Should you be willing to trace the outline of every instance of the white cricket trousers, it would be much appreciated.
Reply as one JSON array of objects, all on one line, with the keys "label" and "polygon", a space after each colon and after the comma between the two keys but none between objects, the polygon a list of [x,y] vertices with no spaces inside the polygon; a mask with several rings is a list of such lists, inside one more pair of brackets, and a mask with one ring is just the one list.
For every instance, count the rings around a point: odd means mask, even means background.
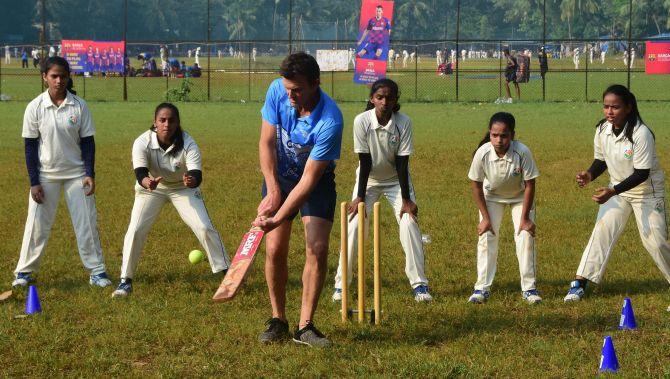
[{"label": "white cricket trousers", "polygon": [[30,194],[28,212],[19,260],[14,274],[22,272],[34,272],[38,270],[40,259],[47,244],[56,213],[62,186],[76,237],[80,257],[85,268],[93,275],[105,272],[105,266],[97,226],[97,213],[94,195],[86,196],[82,177],[72,179],[41,181],[44,194],[44,199],[42,205],[35,202]]},{"label": "white cricket trousers", "polygon": [[158,188],[152,192],[140,187],[136,186],[135,201],[133,207],[129,226],[124,241],[121,277],[132,279],[139,261],[140,254],[145,244],[147,236],[153,224],[157,218],[163,206],[169,201],[173,204],[183,221],[191,228],[206,252],[213,274],[228,268],[230,261],[227,255],[219,234],[212,224],[203,200],[200,188],[188,188],[172,189]]},{"label": "white cricket trousers", "polygon": [[[490,217],[493,233],[489,231],[479,236],[477,250],[477,281],[474,286],[475,290],[489,291],[495,276],[497,265],[500,227],[506,205],[510,205],[512,219],[514,226],[514,237],[516,248],[516,253],[519,264],[522,291],[536,289],[536,254],[534,237],[527,231],[518,232],[522,214],[523,202],[509,204],[486,200],[486,204]],[[535,222],[535,210],[534,205],[529,213],[530,220]],[[479,219],[481,222],[482,216],[480,211]]]},{"label": "white cricket trousers", "polygon": [[[412,288],[428,284],[424,269],[424,253],[421,233],[418,225],[408,214],[404,214],[401,220],[399,216],[402,205],[401,189],[399,184],[367,186],[365,202],[367,215],[365,228],[366,238],[369,233],[369,220],[372,216],[374,204],[382,195],[386,197],[392,207],[399,226],[400,241],[404,251],[406,260],[405,267],[405,272]],[[357,257],[358,225],[358,215],[348,223],[348,285],[352,280],[352,270]],[[339,263],[335,280],[335,288],[341,288],[341,272],[342,268]],[[410,198],[416,203],[413,188],[410,188]],[[357,197],[358,183],[354,187],[353,200]]]},{"label": "white cricket trousers", "polygon": [[659,268],[666,279],[670,283],[670,245],[667,240],[668,236],[666,220],[665,198],[652,198],[634,199],[617,195],[611,198],[604,204],[600,205],[595,226],[589,241],[583,253],[579,267],[576,274],[598,284],[603,277],[608,260],[615,244],[625,227],[630,214],[634,213],[640,236],[643,245]]}]

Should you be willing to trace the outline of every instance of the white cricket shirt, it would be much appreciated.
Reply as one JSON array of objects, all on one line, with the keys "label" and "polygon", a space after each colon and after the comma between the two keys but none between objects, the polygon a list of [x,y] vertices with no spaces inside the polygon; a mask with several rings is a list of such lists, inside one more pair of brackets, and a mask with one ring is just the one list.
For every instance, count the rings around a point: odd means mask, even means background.
[{"label": "white cricket shirt", "polygon": [[489,142],[481,146],[475,153],[468,175],[469,179],[478,182],[483,182],[484,194],[486,200],[504,203],[515,203],[523,201],[525,186],[525,181],[533,179],[539,176],[539,171],[529,149],[519,141],[513,140],[507,152],[502,158],[497,155],[492,144]]},{"label": "white cricket shirt", "polygon": [[171,189],[181,188],[185,188],[183,181],[183,174],[190,170],[202,170],[201,158],[201,154],[197,145],[191,136],[187,133],[183,131],[184,144],[183,149],[173,157],[170,153],[174,148],[172,144],[167,150],[163,150],[159,144],[156,133],[151,130],[147,130],[135,140],[132,150],[132,154],[133,168],[145,167],[149,169],[150,175],[155,178],[162,177],[159,187]]},{"label": "white cricket shirt", "polygon": [[656,154],[654,137],[646,125],[638,123],[634,128],[633,135],[633,143],[625,137],[623,130],[617,137],[613,132],[611,122],[605,122],[601,127],[597,128],[594,140],[594,159],[606,161],[611,186],[618,184],[633,174],[635,168],[640,169],[650,169],[650,174],[646,181],[620,195],[635,198],[651,197],[660,198],[665,196],[664,183],[664,174],[660,167],[659,161]]},{"label": "white cricket shirt", "polygon": [[[354,153],[370,153],[372,161],[372,166],[367,185],[386,184],[394,184],[398,182],[398,178],[395,163],[395,156],[409,156],[413,152],[412,131],[412,124],[410,118],[401,112],[394,112],[387,125],[380,125],[375,114],[375,110],[371,109],[356,116],[354,123]],[[360,167],[360,163],[355,174],[358,179]]]},{"label": "white cricket shirt", "polygon": [[68,92],[63,102],[58,107],[53,103],[47,90],[30,102],[25,110],[22,133],[22,138],[39,138],[40,179],[45,180],[54,180],[71,179],[86,175],[80,145],[81,138],[95,135],[95,130],[89,110],[85,101],[79,97]]}]

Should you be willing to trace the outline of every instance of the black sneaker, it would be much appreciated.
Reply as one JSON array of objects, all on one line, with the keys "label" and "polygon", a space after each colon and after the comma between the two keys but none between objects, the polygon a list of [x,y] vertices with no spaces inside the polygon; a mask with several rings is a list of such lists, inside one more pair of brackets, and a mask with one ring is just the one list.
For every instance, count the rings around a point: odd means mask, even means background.
[{"label": "black sneaker", "polygon": [[296,330],[293,340],[295,343],[307,345],[313,347],[330,347],[333,343],[328,339],[316,328],[312,322],[308,322],[306,326],[302,329]]},{"label": "black sneaker", "polygon": [[289,335],[289,329],[288,322],[282,320],[278,318],[270,318],[266,323],[268,326],[266,330],[259,335],[259,340],[261,343],[268,344],[276,342],[280,342],[288,339]]}]

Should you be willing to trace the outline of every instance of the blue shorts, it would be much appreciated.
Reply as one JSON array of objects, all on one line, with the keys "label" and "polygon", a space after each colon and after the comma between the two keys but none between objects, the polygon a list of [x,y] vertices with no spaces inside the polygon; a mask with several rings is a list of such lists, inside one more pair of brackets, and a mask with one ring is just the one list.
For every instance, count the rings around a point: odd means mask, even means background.
[{"label": "blue shorts", "polygon": [[[333,222],[337,199],[335,181],[335,174],[332,172],[322,174],[321,178],[314,188],[305,202],[300,208],[301,217],[312,216],[326,219]],[[279,177],[279,181],[282,198],[282,205],[289,194],[298,183]],[[262,188],[262,195],[264,198],[267,194],[267,189],[265,181],[263,181]],[[292,220],[297,216],[298,212],[293,213],[288,220]]]}]

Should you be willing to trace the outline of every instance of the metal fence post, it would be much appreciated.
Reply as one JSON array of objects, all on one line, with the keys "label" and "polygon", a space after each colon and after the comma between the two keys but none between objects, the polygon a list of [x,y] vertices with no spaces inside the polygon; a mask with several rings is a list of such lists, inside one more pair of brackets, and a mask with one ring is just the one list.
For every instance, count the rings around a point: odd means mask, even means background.
[{"label": "metal fence post", "polygon": [[628,36],[628,41],[627,52],[628,56],[627,63],[627,86],[630,91],[631,60],[632,30],[632,0],[629,0],[629,13]]},{"label": "metal fence post", "polygon": [[[128,73],[125,71],[126,67],[126,60],[128,55],[127,50],[127,30],[128,8],[128,0],[124,0],[124,18],[123,41],[124,48],[123,61],[123,101],[127,101],[128,98],[127,93],[127,77]],[[85,75],[84,77],[84,94],[85,92]]]},{"label": "metal fence post", "polygon": [[210,101],[211,97],[211,53],[212,55],[210,40],[211,40],[210,35],[211,31],[210,20],[210,0],[207,0],[207,32],[206,32],[208,52],[207,61],[207,100]]},{"label": "metal fence post", "polygon": [[247,101],[251,101],[251,73],[252,75],[251,66],[251,52],[252,50],[251,43],[248,43],[248,92]]},{"label": "metal fence post", "polygon": [[457,9],[456,32],[456,68],[455,66],[456,72],[456,84],[455,82],[456,90],[456,101],[459,101],[459,77],[460,65],[459,58],[460,54],[459,49],[460,27],[460,0],[457,0]]},{"label": "metal fence post", "polygon": [[[546,0],[544,0],[543,3],[543,32],[542,47],[543,57],[548,63],[548,59],[546,55],[546,4]],[[545,77],[546,73],[542,75],[542,100],[546,102],[546,90],[545,86],[546,84]],[[542,68],[540,68],[540,71],[542,71]]]},{"label": "metal fence post", "polygon": [[589,62],[589,58],[590,52],[587,52],[587,54],[585,54],[585,100],[587,103],[589,99],[588,96],[588,77],[589,65],[588,67]]},{"label": "metal fence post", "polygon": [[502,41],[499,41],[499,47],[498,51],[499,59],[499,98],[503,97],[502,96],[502,58],[501,54],[502,50]]},{"label": "metal fence post", "polygon": [[418,53],[418,46],[416,41],[414,41],[415,69],[415,73],[414,71],[415,77],[414,90],[414,98],[416,102],[418,99],[418,58],[419,60]]}]

